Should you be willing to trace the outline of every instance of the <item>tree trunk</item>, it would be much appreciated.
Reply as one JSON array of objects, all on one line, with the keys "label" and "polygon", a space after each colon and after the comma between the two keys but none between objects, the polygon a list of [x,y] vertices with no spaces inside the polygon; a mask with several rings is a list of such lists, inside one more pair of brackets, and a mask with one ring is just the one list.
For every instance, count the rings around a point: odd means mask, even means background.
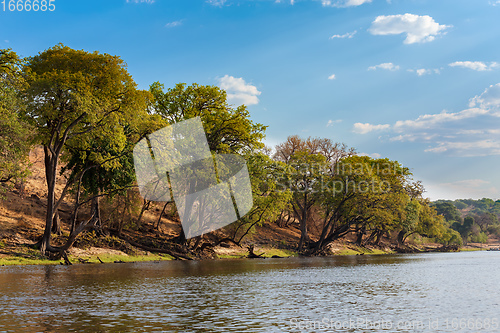
[{"label": "tree trunk", "polygon": [[142,209],[141,207],[141,211],[136,223],[137,230],[140,230],[142,226],[142,220],[144,212],[149,209],[149,207],[151,203],[151,201],[144,199]]},{"label": "tree trunk", "polygon": [[308,216],[307,211],[307,194],[305,191],[304,196],[304,205],[302,208],[301,217],[299,223],[300,221],[300,227],[301,235],[298,246],[298,251],[301,252],[304,246],[309,240],[307,226],[307,220]]},{"label": "tree trunk", "polygon": [[96,235],[103,236],[104,236],[104,234],[100,212],[100,193],[99,193],[91,199],[91,219],[90,226],[91,230],[95,231]]},{"label": "tree trunk", "polygon": [[404,243],[405,238],[404,237],[406,232],[403,230],[401,230],[398,234],[397,239],[398,245],[403,245]]},{"label": "tree trunk", "polygon": [[361,246],[363,238],[363,237],[365,233],[363,229],[360,229],[357,234],[356,245]]},{"label": "tree trunk", "polygon": [[381,240],[384,233],[382,230],[379,230],[376,235],[376,238],[374,243],[378,246],[379,245]]},{"label": "tree trunk", "polygon": [[60,235],[62,234],[61,227],[61,223],[59,213],[59,211],[56,211],[53,219],[51,231],[53,234]]},{"label": "tree trunk", "polygon": [[155,227],[156,230],[159,230],[159,226],[163,215],[165,211],[167,206],[170,202],[166,202],[165,205],[164,205],[162,210],[157,221],[157,223]]},{"label": "tree trunk", "polygon": [[45,160],[45,171],[47,187],[48,190],[47,195],[47,202],[46,219],[45,228],[43,236],[41,240],[38,244],[41,252],[43,254],[51,248],[50,244],[52,225],[54,217],[55,191],[55,183],[57,168],[57,158],[51,150],[46,146],[44,146]]}]

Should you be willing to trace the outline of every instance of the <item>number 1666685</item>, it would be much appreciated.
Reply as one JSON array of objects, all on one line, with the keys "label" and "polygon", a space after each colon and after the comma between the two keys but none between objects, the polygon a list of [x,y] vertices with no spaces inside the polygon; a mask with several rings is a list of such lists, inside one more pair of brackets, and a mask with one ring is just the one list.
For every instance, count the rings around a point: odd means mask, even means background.
[{"label": "number 1666685", "polygon": [[17,12],[26,11],[26,12],[33,11],[35,12],[40,11],[55,11],[56,7],[55,4],[55,0],[3,0],[0,2],[1,6],[1,10],[6,11],[12,11],[10,12],[19,11]]}]

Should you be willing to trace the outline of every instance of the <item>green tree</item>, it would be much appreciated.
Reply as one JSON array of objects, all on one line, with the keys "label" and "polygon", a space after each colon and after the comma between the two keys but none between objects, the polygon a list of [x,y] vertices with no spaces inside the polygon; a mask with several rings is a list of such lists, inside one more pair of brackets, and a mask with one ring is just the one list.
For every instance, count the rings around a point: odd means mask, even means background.
[{"label": "green tree", "polygon": [[462,222],[462,218],[459,211],[458,210],[452,202],[446,201],[438,201],[433,204],[436,210],[439,215],[443,215],[446,220],[450,225],[455,222]]},{"label": "green tree", "polygon": [[225,91],[216,86],[193,84],[187,87],[185,83],[180,83],[164,92],[164,86],[157,81],[151,85],[150,90],[154,97],[153,110],[170,124],[176,123],[184,120],[199,116],[202,120],[209,147],[211,151],[219,154],[228,153],[244,154],[264,147],[262,141],[266,126],[252,121],[245,104],[234,108],[227,101],[227,95]]},{"label": "green tree", "polygon": [[321,237],[315,245],[316,251],[320,250],[331,242],[353,232],[357,233],[358,237],[357,242],[361,244],[364,234],[371,230],[372,234],[370,238],[375,238],[377,243],[381,235],[395,228],[402,217],[408,201],[408,196],[405,190],[404,186],[410,174],[407,168],[403,168],[398,162],[385,159],[375,159],[365,156],[353,156],[342,159],[336,166],[335,173],[331,176],[328,186],[330,190],[322,203],[324,219],[322,225]]},{"label": "green tree", "polygon": [[[157,115],[149,115],[147,112],[151,97],[147,91],[137,91],[134,100],[134,112],[125,117],[117,124],[113,124],[114,128],[104,131],[97,131],[88,141],[85,146],[77,147],[68,145],[67,149],[65,170],[70,170],[69,182],[74,184],[75,197],[73,213],[71,221],[71,234],[74,233],[79,208],[90,201],[90,219],[85,224],[93,227],[98,233],[102,233],[102,224],[100,210],[100,198],[105,196],[111,199],[118,194],[125,195],[125,191],[134,186],[135,178],[135,173],[133,157],[133,148],[138,141],[147,135],[165,125]],[[124,145],[117,145],[115,141],[116,136],[124,136],[125,140]]]},{"label": "green tree", "polygon": [[[52,224],[58,208],[73,183],[68,181],[60,198],[55,198],[55,184],[58,177],[57,170],[61,155],[70,146],[84,151],[91,147],[95,137],[108,136],[111,146],[124,147],[126,143],[126,137],[119,122],[136,112],[134,100],[136,96],[136,85],[127,71],[125,63],[119,57],[95,52],[90,53],[82,50],[75,50],[60,44],[27,59],[24,70],[28,77],[28,86],[24,93],[24,99],[27,104],[26,115],[37,130],[37,140],[43,145],[48,198],[44,236],[37,244],[42,252],[62,252],[50,244]],[[79,178],[74,176],[73,182]]]},{"label": "green tree", "polygon": [[288,165],[286,183],[281,184],[286,189],[290,189],[293,193],[290,204],[295,216],[298,218],[300,227],[301,235],[298,246],[298,250],[302,251],[305,247],[308,251],[312,243],[309,236],[308,225],[314,223],[312,210],[318,210],[320,203],[325,197],[327,190],[327,185],[334,170],[335,165],[343,158],[354,155],[355,150],[341,143],[335,143],[329,139],[323,138],[311,138],[303,139],[296,135],[288,137],[286,141],[276,146],[276,151],[273,158]]},{"label": "green tree", "polygon": [[16,53],[9,49],[4,50],[0,50],[0,183],[5,183],[11,180],[16,180],[23,179],[27,174],[28,157],[31,146],[30,127],[21,117],[24,109],[24,105],[19,97],[19,92],[22,88],[25,80],[21,74],[21,68],[22,62],[19,58]]},{"label": "green tree", "polygon": [[249,213],[231,225],[228,229],[231,229],[232,239],[236,244],[240,245],[242,240],[253,230],[255,226],[259,226],[266,222],[272,222],[276,220],[281,212],[291,199],[292,193],[289,189],[282,188],[283,176],[286,172],[286,165],[281,162],[272,160],[270,157],[261,152],[252,153],[246,158],[248,166],[252,189],[253,201],[253,206]]},{"label": "green tree", "polygon": [[[252,121],[246,106],[232,107],[227,101],[227,95],[225,91],[216,86],[192,84],[188,86],[183,83],[179,83],[175,87],[164,90],[164,86],[160,82],[155,82],[150,87],[150,91],[154,97],[153,112],[161,116],[168,124],[172,124],[195,117],[201,117],[209,148],[213,153],[222,154],[237,154],[241,156],[251,156],[251,152],[264,148],[263,140],[266,126]],[[183,230],[177,240],[182,243],[187,242]]]}]

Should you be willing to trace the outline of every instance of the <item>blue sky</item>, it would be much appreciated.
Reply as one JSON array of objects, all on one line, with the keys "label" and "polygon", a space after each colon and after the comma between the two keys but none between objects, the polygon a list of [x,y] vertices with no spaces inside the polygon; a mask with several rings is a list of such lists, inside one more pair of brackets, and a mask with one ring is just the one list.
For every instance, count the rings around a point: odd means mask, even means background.
[{"label": "blue sky", "polygon": [[327,137],[354,147],[360,153],[397,160],[412,170],[416,179],[422,180],[430,199],[481,198],[500,198],[500,27],[500,1],[494,0],[280,0],[157,0],[153,1],[135,0],[54,0],[56,8],[53,12],[0,11],[0,48],[11,48],[22,56],[31,56],[60,42],[76,49],[95,50],[121,56],[140,88],[147,89],[152,82],[159,81],[170,87],[179,82],[218,85],[227,90],[232,104],[247,104],[253,119],[268,126],[266,142],[271,145],[284,141],[288,135]]}]

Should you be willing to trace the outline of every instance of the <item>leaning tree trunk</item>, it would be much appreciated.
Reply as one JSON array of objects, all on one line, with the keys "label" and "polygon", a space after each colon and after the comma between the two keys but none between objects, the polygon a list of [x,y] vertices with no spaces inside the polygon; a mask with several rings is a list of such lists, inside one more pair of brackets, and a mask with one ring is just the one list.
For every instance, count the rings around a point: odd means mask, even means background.
[{"label": "leaning tree trunk", "polygon": [[90,223],[90,225],[91,229],[95,231],[97,235],[104,235],[103,229],[102,226],[102,221],[100,213],[100,198],[99,194],[95,196],[94,196],[91,201],[91,215],[92,219]]},{"label": "leaning tree trunk", "polygon": [[51,231],[53,234],[60,235],[62,234],[61,227],[61,223],[59,213],[59,211],[56,211],[53,219]]},{"label": "leaning tree trunk", "polygon": [[45,173],[47,185],[47,203],[45,230],[42,239],[35,245],[38,245],[42,254],[45,254],[47,250],[51,249],[50,243],[51,233],[54,216],[55,194],[55,184],[57,168],[57,158],[53,152],[46,146],[44,146],[45,160]]},{"label": "leaning tree trunk", "polygon": [[304,193],[304,207],[302,207],[302,215],[300,219],[300,227],[301,235],[298,246],[298,251],[302,251],[304,244],[308,242],[309,241],[307,225],[307,216],[308,218],[307,209],[307,193]]},{"label": "leaning tree trunk", "polygon": [[398,234],[397,239],[398,245],[403,245],[405,239],[404,235],[405,237],[406,232],[403,230],[401,230]]}]

